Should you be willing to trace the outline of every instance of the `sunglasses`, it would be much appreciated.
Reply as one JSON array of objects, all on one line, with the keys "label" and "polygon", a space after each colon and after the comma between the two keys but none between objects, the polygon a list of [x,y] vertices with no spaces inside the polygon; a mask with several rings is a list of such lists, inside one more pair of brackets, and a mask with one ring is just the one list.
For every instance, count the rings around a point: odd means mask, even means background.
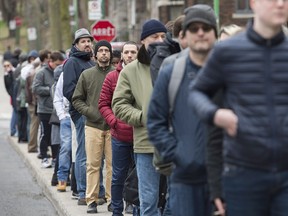
[{"label": "sunglasses", "polygon": [[197,33],[199,30],[200,29],[204,30],[202,31],[206,33],[211,31],[213,28],[212,26],[204,24],[202,25],[193,25],[193,24],[189,26],[188,29],[191,33]]}]

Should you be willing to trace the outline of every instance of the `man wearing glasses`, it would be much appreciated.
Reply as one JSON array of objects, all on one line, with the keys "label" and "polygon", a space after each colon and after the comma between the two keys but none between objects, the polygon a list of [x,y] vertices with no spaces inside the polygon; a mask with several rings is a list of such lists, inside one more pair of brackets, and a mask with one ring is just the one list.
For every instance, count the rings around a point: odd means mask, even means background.
[{"label": "man wearing glasses", "polygon": [[[175,62],[182,61],[185,66],[183,77],[178,88],[177,96],[175,100],[173,112],[170,117],[169,94],[168,88],[173,68],[175,63],[169,64],[161,68],[157,79],[155,83],[149,108],[147,125],[150,139],[160,153],[166,163],[172,162],[175,166],[174,170],[169,178],[170,182],[169,197],[169,205],[171,209],[172,215],[183,216],[206,216],[211,215],[211,211],[207,184],[207,180],[205,162],[205,147],[207,140],[207,134],[205,125],[200,122],[200,119],[192,109],[188,107],[188,86],[194,79],[200,69],[204,64],[209,53],[217,39],[217,30],[216,17],[212,8],[207,5],[197,4],[187,10],[183,24],[183,31],[189,47],[189,51],[176,59]],[[169,130],[172,124],[173,131]]]},{"label": "man wearing glasses", "polygon": [[100,180],[100,171],[103,155],[105,156],[106,174],[106,192],[105,197],[108,203],[108,211],[112,211],[111,204],[111,189],[112,167],[112,156],[111,141],[110,128],[100,113],[98,107],[98,102],[103,83],[106,76],[110,71],[114,70],[114,68],[111,64],[112,56],[112,48],[110,43],[105,40],[99,40],[95,46],[95,50],[96,66],[90,68],[84,71],[80,76],[75,89],[72,99],[73,106],[79,113],[86,117],[85,134],[85,143],[87,171],[86,176],[87,181],[86,188],[86,201],[88,206],[87,213],[97,213],[97,204],[99,192]]}]

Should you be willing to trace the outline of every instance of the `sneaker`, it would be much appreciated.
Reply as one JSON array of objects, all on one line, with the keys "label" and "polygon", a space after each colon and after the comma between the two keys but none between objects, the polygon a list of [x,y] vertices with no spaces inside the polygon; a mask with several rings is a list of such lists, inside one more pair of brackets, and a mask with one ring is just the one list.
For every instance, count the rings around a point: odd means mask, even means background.
[{"label": "sneaker", "polygon": [[86,199],[84,198],[78,198],[78,200],[77,204],[80,205],[86,205]]},{"label": "sneaker", "polygon": [[57,174],[53,173],[53,175],[51,181],[51,186],[57,186],[58,183]]},{"label": "sneaker", "polygon": [[[41,154],[40,152],[37,156],[38,159],[43,159],[42,155]],[[52,156],[49,154],[47,154],[47,158],[50,158]]]},{"label": "sneaker", "polygon": [[107,208],[109,212],[113,212],[113,209],[111,203],[107,206]]},{"label": "sneaker", "polygon": [[97,205],[102,205],[107,202],[105,198],[98,198],[97,203]]},{"label": "sneaker", "polygon": [[42,164],[42,168],[51,168],[52,167],[50,161],[49,163],[49,159],[48,158],[44,158],[43,160],[42,158],[41,166]]},{"label": "sneaker", "polygon": [[58,180],[57,191],[62,192],[66,192],[66,182],[64,181],[59,181]]},{"label": "sneaker", "polygon": [[97,206],[96,202],[93,202],[88,205],[87,213],[97,213]]},{"label": "sneaker", "polygon": [[77,199],[78,201],[79,197],[79,194],[76,192],[72,192],[71,199]]},{"label": "sneaker", "polygon": [[125,214],[133,214],[133,205],[129,203],[126,203],[125,212]]}]

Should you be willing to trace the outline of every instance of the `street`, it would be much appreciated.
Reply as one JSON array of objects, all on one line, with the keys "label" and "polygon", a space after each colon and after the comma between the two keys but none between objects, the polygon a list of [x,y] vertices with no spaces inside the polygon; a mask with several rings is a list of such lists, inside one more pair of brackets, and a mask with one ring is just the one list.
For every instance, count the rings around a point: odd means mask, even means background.
[{"label": "street", "polygon": [[[1,80],[0,83],[0,156],[0,204],[1,216],[19,216],[17,215],[26,216],[56,216],[58,214],[51,202],[46,198],[42,190],[31,173],[31,171],[25,164],[9,143],[9,129],[11,110],[10,100],[4,86],[3,75],[2,61],[0,57],[1,64],[0,69]],[[20,145],[27,145],[25,144],[17,144]]]}]

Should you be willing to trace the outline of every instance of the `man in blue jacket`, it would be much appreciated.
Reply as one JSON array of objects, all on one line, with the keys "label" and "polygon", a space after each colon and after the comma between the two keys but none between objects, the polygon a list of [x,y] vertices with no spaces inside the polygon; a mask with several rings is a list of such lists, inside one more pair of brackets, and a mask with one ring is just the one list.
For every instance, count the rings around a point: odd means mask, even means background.
[{"label": "man in blue jacket", "polygon": [[[174,108],[170,117],[169,95],[168,88],[174,64],[169,64],[161,69],[155,84],[149,108],[147,126],[150,140],[160,153],[164,162],[172,162],[176,165],[170,177],[169,205],[173,215],[182,216],[206,216],[211,215],[205,163],[205,147],[207,139],[206,126],[200,122],[200,119],[192,109],[188,109],[188,86],[197,74],[199,69],[203,66],[209,53],[217,39],[217,30],[216,17],[212,8],[207,5],[198,4],[190,8],[185,17],[183,24],[183,31],[188,44],[189,50],[185,55],[178,58],[184,58],[185,62],[185,69],[183,78],[178,88],[178,92],[174,104]],[[173,131],[169,130],[172,125]]]},{"label": "man in blue jacket", "polygon": [[[288,41],[282,30],[282,26],[288,19],[288,0],[251,0],[250,5],[254,13],[254,19],[249,22],[246,31],[220,43],[214,48],[205,66],[196,80],[190,93],[189,99],[200,118],[207,122],[223,128],[225,132],[224,136],[223,151],[224,156],[223,187],[228,215],[237,216],[283,216],[288,214],[288,117],[287,113],[288,107]],[[220,108],[211,101],[211,97],[219,89],[223,89],[225,108]]]},{"label": "man in blue jacket", "polygon": [[78,205],[86,205],[85,195],[86,187],[86,164],[85,141],[84,131],[85,123],[85,117],[75,110],[75,109],[72,105],[72,97],[79,78],[81,74],[84,70],[89,68],[95,66],[95,62],[91,58],[93,55],[93,51],[92,44],[93,38],[87,29],[81,28],[75,32],[75,36],[72,48],[69,55],[69,59],[65,63],[63,69],[63,95],[69,100],[70,104],[70,111],[71,118],[75,125],[78,145],[76,150],[75,167],[75,173],[77,188],[79,194]]}]

